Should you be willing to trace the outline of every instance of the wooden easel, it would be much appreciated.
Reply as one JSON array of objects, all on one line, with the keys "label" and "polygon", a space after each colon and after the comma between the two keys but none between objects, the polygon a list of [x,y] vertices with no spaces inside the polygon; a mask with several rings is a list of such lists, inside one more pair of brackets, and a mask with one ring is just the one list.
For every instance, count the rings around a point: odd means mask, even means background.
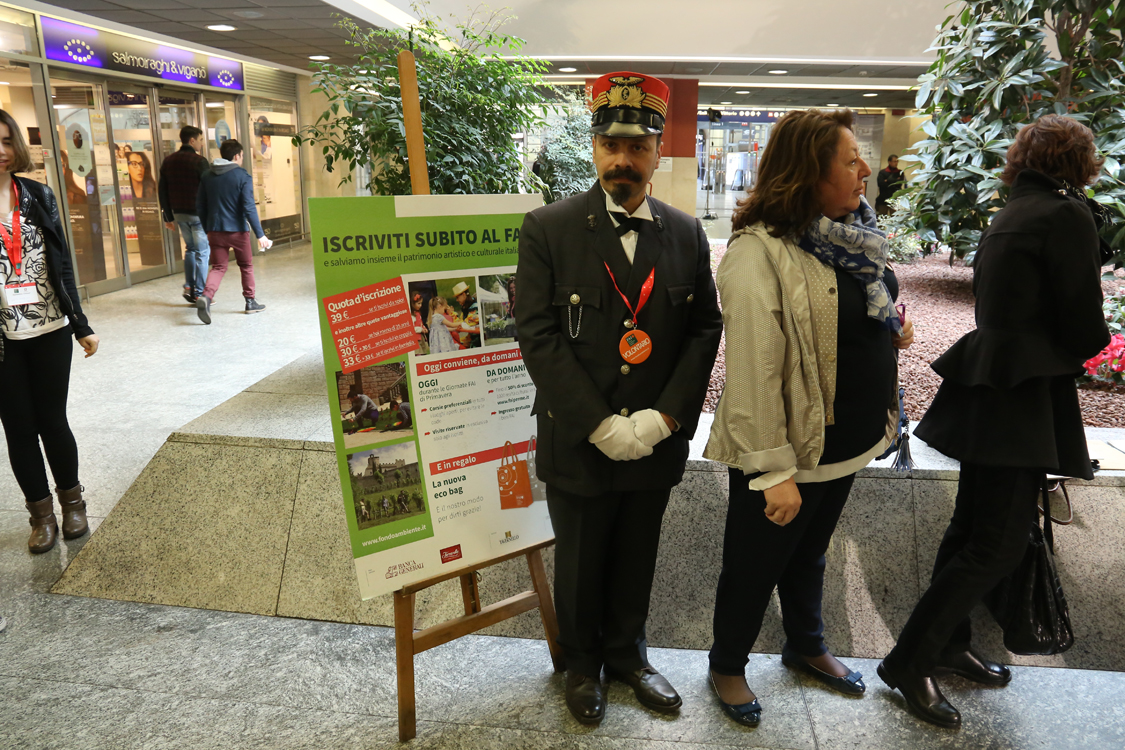
[{"label": "wooden easel", "polygon": [[[539,608],[552,661],[556,672],[565,670],[561,651],[557,643],[558,625],[540,551],[554,544],[551,538],[536,545],[407,585],[394,593],[394,612],[397,670],[399,732],[400,742],[416,737],[416,714],[414,668],[414,655],[480,630],[535,608]],[[420,108],[415,61],[412,51],[404,50],[398,54],[398,61],[412,190],[414,195],[430,195]],[[465,615],[414,633],[415,594],[436,584],[460,577]],[[533,589],[482,608],[477,582],[477,571],[520,556],[526,556]]]},{"label": "wooden easel", "polygon": [[[408,585],[394,593],[394,609],[398,696],[399,737],[402,742],[416,737],[416,715],[414,669],[414,655],[456,639],[538,607],[555,671],[565,670],[561,651],[557,643],[558,626],[540,550],[555,544],[552,539],[531,547]],[[526,556],[532,581],[532,589],[487,606],[481,607],[476,575],[479,570],[520,556]],[[456,577],[460,579],[465,611],[463,616],[414,632],[415,594],[436,584]]]}]

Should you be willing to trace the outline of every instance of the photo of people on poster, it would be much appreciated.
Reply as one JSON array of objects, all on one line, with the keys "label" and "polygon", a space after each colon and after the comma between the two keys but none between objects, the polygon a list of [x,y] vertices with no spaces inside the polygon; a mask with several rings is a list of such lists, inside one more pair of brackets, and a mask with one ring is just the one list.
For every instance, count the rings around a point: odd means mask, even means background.
[{"label": "photo of people on poster", "polygon": [[341,426],[345,447],[350,449],[399,439],[414,435],[408,379],[405,362],[391,362],[367,367],[354,372],[336,374],[337,391],[339,396]]},{"label": "photo of people on poster", "polygon": [[479,292],[476,279],[470,276],[411,282],[408,286],[408,295],[411,301],[412,312],[416,310],[415,330],[425,329],[425,345],[416,353],[421,356],[454,352],[480,347],[482,343]]}]

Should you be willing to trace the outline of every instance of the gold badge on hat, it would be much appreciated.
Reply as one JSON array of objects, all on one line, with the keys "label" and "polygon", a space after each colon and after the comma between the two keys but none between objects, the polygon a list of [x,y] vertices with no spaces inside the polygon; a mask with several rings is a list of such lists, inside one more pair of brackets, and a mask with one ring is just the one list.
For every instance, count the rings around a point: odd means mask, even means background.
[{"label": "gold badge on hat", "polygon": [[641,108],[647,95],[639,86],[645,79],[639,76],[629,77],[612,77],[608,80],[613,84],[606,93],[609,107],[627,106],[628,107]]}]

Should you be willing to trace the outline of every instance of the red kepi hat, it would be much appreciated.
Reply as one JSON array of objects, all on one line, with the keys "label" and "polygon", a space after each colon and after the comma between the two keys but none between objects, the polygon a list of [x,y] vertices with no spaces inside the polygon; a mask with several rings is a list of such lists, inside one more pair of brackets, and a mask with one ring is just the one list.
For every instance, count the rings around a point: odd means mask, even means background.
[{"label": "red kepi hat", "polygon": [[626,137],[640,137],[663,133],[669,96],[669,87],[658,78],[623,71],[607,74],[597,79],[593,85],[591,94],[593,99],[591,106],[592,118],[590,133],[609,136]]}]

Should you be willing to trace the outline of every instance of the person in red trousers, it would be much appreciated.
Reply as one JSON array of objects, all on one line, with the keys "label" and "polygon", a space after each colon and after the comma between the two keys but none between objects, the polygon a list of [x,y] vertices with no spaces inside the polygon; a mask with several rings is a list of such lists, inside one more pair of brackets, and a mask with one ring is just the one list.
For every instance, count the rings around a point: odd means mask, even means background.
[{"label": "person in red trousers", "polygon": [[242,168],[243,148],[236,140],[228,139],[220,145],[220,155],[201,179],[196,200],[198,216],[206,232],[211,249],[210,267],[203,293],[196,302],[198,316],[206,325],[211,323],[210,308],[229,263],[229,252],[233,251],[240,271],[246,313],[255,313],[265,309],[265,305],[256,301],[252,259],[253,251],[247,224],[253,231],[263,252],[273,244],[265,235],[255,207],[251,176]]}]

